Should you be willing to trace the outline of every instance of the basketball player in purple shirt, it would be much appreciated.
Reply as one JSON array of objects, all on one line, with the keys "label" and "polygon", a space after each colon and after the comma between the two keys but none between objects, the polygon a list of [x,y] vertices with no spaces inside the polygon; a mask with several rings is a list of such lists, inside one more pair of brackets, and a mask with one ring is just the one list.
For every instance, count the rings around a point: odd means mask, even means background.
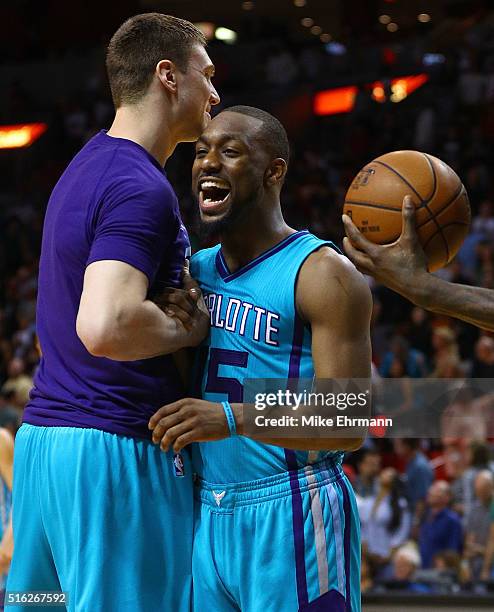
[{"label": "basketball player in purple shirt", "polygon": [[153,12],[131,18],[118,29],[108,46],[107,69],[117,116],[108,132],[100,132],[75,156],[53,190],[46,213],[40,265],[37,322],[42,358],[16,442],[14,477],[14,551],[7,591],[64,591],[68,611],[142,612],[189,609],[192,538],[192,488],[190,462],[185,453],[174,461],[173,452],[166,455],[151,443],[147,422],[159,407],[183,397],[183,390],[171,353],[180,348],[197,345],[208,332],[208,318],[199,289],[187,275],[184,286],[189,289],[193,322],[185,328],[179,319],[168,316],[151,300],[164,286],[180,287],[183,266],[190,247],[174,193],[162,168],[180,141],[195,141],[209,122],[211,106],[220,102],[211,80],[215,70],[205,50],[205,38],[190,22]]}]

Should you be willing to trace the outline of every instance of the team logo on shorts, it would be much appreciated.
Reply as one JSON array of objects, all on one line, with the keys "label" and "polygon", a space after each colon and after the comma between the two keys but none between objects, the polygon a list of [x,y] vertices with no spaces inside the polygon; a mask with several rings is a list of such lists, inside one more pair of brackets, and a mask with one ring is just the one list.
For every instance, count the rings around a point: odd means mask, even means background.
[{"label": "team logo on shorts", "polygon": [[212,494],[214,498],[217,505],[218,506],[222,505],[221,504],[222,499],[223,499],[226,493],[226,491],[224,491],[217,493],[216,491],[212,491]]},{"label": "team logo on shorts", "polygon": [[180,453],[176,453],[173,458],[173,462],[175,474],[176,477],[181,477],[185,476],[184,462]]}]

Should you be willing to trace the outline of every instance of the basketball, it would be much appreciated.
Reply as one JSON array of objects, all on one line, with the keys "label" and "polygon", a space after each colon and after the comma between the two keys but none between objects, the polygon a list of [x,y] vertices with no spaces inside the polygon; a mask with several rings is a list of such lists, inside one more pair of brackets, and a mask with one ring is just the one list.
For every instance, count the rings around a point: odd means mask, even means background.
[{"label": "basketball", "polygon": [[362,168],[353,180],[346,194],[343,212],[349,216],[357,227],[371,242],[388,245],[398,239],[402,228],[402,217],[401,213],[404,196],[410,195],[416,208],[416,227],[420,242],[428,258],[428,269],[432,272],[444,266],[454,258],[468,232],[470,221],[470,207],[467,193],[458,175],[445,163],[432,155],[412,150],[389,152],[375,159]]}]

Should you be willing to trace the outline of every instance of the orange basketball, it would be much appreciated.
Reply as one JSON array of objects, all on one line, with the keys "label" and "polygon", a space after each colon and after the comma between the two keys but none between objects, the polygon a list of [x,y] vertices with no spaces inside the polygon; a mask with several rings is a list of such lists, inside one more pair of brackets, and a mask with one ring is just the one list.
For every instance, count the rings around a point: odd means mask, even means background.
[{"label": "orange basketball", "polygon": [[344,209],[361,232],[372,242],[380,244],[392,243],[400,236],[402,225],[401,213],[404,196],[410,195],[416,208],[416,228],[422,246],[428,258],[428,271],[434,271],[444,266],[454,258],[468,232],[470,221],[470,208],[467,193],[458,175],[446,164],[436,157],[422,152],[404,150],[385,154],[368,163],[355,177],[346,193]]}]

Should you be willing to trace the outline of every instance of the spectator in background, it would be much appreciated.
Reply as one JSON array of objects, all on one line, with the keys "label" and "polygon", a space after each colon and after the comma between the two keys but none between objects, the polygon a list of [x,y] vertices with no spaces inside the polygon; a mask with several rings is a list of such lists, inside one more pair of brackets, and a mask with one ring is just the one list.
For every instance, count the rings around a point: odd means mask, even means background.
[{"label": "spectator in background", "polygon": [[464,516],[468,515],[472,507],[474,500],[474,485],[475,479],[478,473],[483,470],[492,470],[490,447],[484,441],[474,440],[470,444],[467,450],[467,467],[461,477],[461,489],[463,497],[459,502],[459,509]]},{"label": "spectator in background", "polygon": [[384,377],[389,377],[393,366],[397,361],[404,365],[404,369],[403,376],[407,376],[413,378],[425,377],[426,372],[424,355],[418,351],[410,348],[407,340],[402,335],[394,335],[391,340],[390,345],[390,350],[385,354],[380,367],[380,374]]},{"label": "spectator in background", "polygon": [[405,545],[397,549],[393,557],[393,571],[392,580],[395,581],[400,588],[411,592],[420,593],[428,593],[431,589],[425,584],[420,583],[415,579],[415,575],[421,564],[420,555],[416,548],[410,545]]},{"label": "spectator in background", "polygon": [[407,540],[410,534],[411,518],[407,502],[402,492],[402,485],[397,471],[393,468],[386,468],[381,473],[379,480],[379,486],[376,494],[365,498],[357,498],[362,531],[362,545],[373,570],[373,575],[379,578],[385,578],[391,569],[389,565],[394,551]]},{"label": "spectator in background", "polygon": [[425,310],[416,306],[412,309],[411,316],[410,326],[407,334],[409,338],[411,347],[426,356],[431,354],[432,347],[431,342],[431,329],[430,314]]},{"label": "spectator in background", "polygon": [[406,477],[405,486],[405,494],[410,506],[410,509],[414,517],[414,523],[418,523],[423,512],[428,490],[433,480],[433,472],[428,460],[420,449],[420,440],[411,438],[396,439],[394,447],[395,451],[406,463],[405,473]]},{"label": "spectator in background", "polygon": [[489,336],[481,336],[476,343],[474,357],[471,374],[472,378],[494,378],[494,339]]},{"label": "spectator in background", "polygon": [[371,591],[373,587],[373,581],[371,569],[366,554],[363,553],[361,560],[361,592],[364,593]]},{"label": "spectator in background", "polygon": [[481,580],[488,580],[494,578],[494,503],[491,504],[490,517],[490,523],[489,534],[486,545],[481,574]]},{"label": "spectator in background", "polygon": [[492,520],[491,516],[494,499],[494,475],[488,470],[482,470],[476,476],[474,485],[475,495],[475,500],[469,512],[465,518],[465,538],[464,557],[468,562],[471,579],[478,580],[481,576]]},{"label": "spectator in background", "polygon": [[479,207],[478,214],[472,219],[471,231],[474,233],[480,234],[491,241],[494,240],[494,206],[492,201],[487,199],[488,200],[483,200]]},{"label": "spectator in background", "polygon": [[450,485],[446,481],[440,480],[433,483],[429,489],[427,497],[427,508],[420,527],[419,545],[423,568],[432,568],[434,556],[438,553],[449,550],[461,553],[463,544],[463,531],[459,515],[450,509],[451,495]]},{"label": "spectator in background", "polygon": [[460,369],[460,358],[456,335],[453,329],[445,326],[434,328],[432,338],[432,345],[434,350],[433,365],[433,372],[429,375],[433,378],[448,378],[461,377],[462,373]]},{"label": "spectator in background", "polygon": [[22,409],[26,404],[29,398],[29,393],[33,385],[32,378],[26,374],[24,361],[20,357],[15,357],[8,363],[8,378],[2,388],[2,392],[7,394],[12,393],[12,401],[15,406]]},{"label": "spectator in background", "polygon": [[357,467],[358,473],[353,483],[353,487],[357,495],[362,498],[366,498],[375,495],[377,492],[378,485],[377,478],[381,468],[381,458],[380,453],[372,449],[363,449],[357,462]]}]

